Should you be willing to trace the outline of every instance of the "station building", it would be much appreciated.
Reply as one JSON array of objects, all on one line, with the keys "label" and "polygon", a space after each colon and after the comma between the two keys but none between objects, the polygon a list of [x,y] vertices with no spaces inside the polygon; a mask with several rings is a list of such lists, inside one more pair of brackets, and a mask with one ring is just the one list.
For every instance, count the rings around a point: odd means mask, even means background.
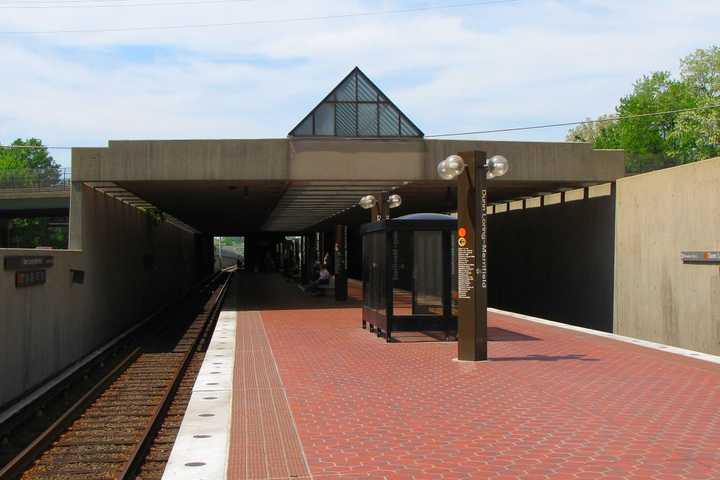
[{"label": "station building", "polygon": [[[478,150],[507,157],[512,165],[508,174],[489,182],[490,265],[489,305],[604,331],[651,337],[654,326],[623,332],[617,321],[618,252],[616,237],[632,243],[617,227],[618,218],[631,224],[637,217],[617,211],[633,200],[618,187],[625,174],[623,151],[597,150],[584,143],[487,141],[431,139],[394,102],[357,67],[353,70],[281,139],[171,140],[111,140],[105,148],[73,148],[68,250],[43,252],[52,258],[44,284],[18,290],[12,270],[2,271],[0,315],[2,326],[0,375],[4,380],[0,405],[10,402],[167,303],[176,299],[213,268],[213,236],[245,236],[247,269],[263,270],[265,258],[289,237],[299,239],[302,256],[301,274],[338,244],[346,248],[347,276],[358,279],[362,272],[360,226],[372,220],[368,211],[358,207],[359,198],[368,194],[397,193],[403,204],[390,212],[393,217],[420,212],[450,213],[457,209],[456,186],[437,177],[437,162],[456,152]],[[33,255],[37,251],[0,249],[1,256]],[[718,353],[717,346],[687,342],[683,345]],[[682,344],[681,326],[668,343]],[[704,167],[718,175],[717,161]],[[666,288],[674,290],[672,278]]]}]

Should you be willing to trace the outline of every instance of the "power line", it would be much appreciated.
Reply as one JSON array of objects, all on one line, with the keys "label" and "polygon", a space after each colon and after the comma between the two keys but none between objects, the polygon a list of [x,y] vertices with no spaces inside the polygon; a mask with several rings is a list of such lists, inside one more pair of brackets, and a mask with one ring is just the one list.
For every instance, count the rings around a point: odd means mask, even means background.
[{"label": "power line", "polygon": [[[92,4],[56,5],[43,5],[21,6],[7,5],[0,3],[0,9],[41,9],[92,8],[112,8],[135,7],[173,6],[186,5],[198,5],[203,6],[207,5],[233,3],[248,3],[255,0],[207,0],[205,1],[174,1],[166,2],[134,3]],[[118,0],[123,2],[128,1],[137,1],[135,0]],[[8,34],[13,32],[4,32]],[[80,0],[87,2],[87,0]]]},{"label": "power line", "polygon": [[558,123],[498,129],[474,131],[426,135],[425,138],[431,138],[455,136],[474,135],[480,134],[497,133],[539,129],[579,125],[582,124],[591,124],[616,121],[635,118],[656,116],[686,112],[720,108],[720,104],[705,106],[649,113],[624,115],[625,116],[610,116],[604,119],[600,119]]},{"label": "power line", "polygon": [[56,5],[80,3],[85,3],[89,4],[96,3],[106,3],[129,2],[133,2],[138,0],[0,0],[0,5],[21,6],[37,4],[42,5]]},{"label": "power line", "polygon": [[413,13],[437,10],[456,9],[469,7],[512,3],[516,3],[523,0],[492,0],[488,1],[480,1],[443,5],[436,5],[399,9],[320,16],[299,17],[279,19],[252,20],[246,21],[219,23],[175,25],[163,26],[127,27],[95,29],[49,30],[45,31],[10,31],[0,32],[0,35],[38,35],[45,34],[106,33],[138,31],[196,29],[237,26],[296,23],[326,20],[333,20],[350,18],[367,17]]},{"label": "power line", "polygon": [[[720,104],[714,104],[705,106],[657,112],[619,116],[615,116],[602,119],[557,123],[518,127],[467,132],[426,135],[425,138],[432,138],[454,136],[471,135],[491,133],[497,133],[550,128],[594,123],[611,122],[635,118],[648,117],[687,112],[715,109],[720,109]],[[23,145],[0,145],[0,149],[46,149],[69,150],[75,148],[107,148],[105,147],[83,147],[61,146],[45,146]]]},{"label": "power line", "polygon": [[33,145],[0,145],[0,149],[12,150],[19,149],[42,149],[65,150],[70,150],[74,148],[106,148],[104,147],[82,147],[60,146],[49,146],[41,145],[37,146]]}]

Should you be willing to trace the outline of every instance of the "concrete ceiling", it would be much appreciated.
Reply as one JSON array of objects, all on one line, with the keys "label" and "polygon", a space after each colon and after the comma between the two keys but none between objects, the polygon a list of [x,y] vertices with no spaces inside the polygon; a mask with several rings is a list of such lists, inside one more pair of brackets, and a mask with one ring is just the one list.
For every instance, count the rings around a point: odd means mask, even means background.
[{"label": "concrete ceiling", "polygon": [[439,181],[436,170],[438,160],[458,151],[480,150],[489,154],[505,154],[512,164],[509,174],[489,183],[489,202],[505,202],[535,195],[612,181],[624,175],[622,151],[594,151],[589,144],[571,143],[456,141],[447,140],[335,138],[331,139],[183,140],[111,141],[107,148],[73,149],[73,181],[92,182],[112,182],[133,195],[132,200],[141,205],[146,202],[200,231],[218,235],[234,235],[262,231],[295,232],[329,227],[334,224],[360,224],[369,220],[369,214],[356,205],[362,195],[393,191],[403,196],[403,205],[393,212],[393,216],[415,212],[439,212],[455,210],[455,193],[452,182]]},{"label": "concrete ceiling", "polygon": [[300,231],[308,229],[328,219],[355,208],[359,200],[363,196],[374,192],[385,191],[390,191],[398,187],[403,182],[383,181],[357,181],[353,183],[337,181],[309,181],[307,182],[295,182],[288,188],[263,226],[263,230],[272,231]]},{"label": "concrete ceiling", "polygon": [[199,231],[222,235],[235,235],[243,233],[260,231],[262,227],[287,188],[287,182],[281,181],[137,181],[119,182],[119,185],[162,210],[176,217]]},{"label": "concrete ceiling", "polygon": [[[358,225],[369,221],[370,213],[356,205],[362,196],[373,193],[377,198],[381,192],[399,193],[403,200],[402,206],[392,211],[393,217],[420,212],[449,212],[457,209],[456,188],[453,182],[433,181],[297,181],[216,181],[136,181],[118,182],[117,186],[145,204],[158,208],[197,230],[218,235],[238,235],[261,231],[296,232],[315,229],[331,229],[335,224]],[[591,185],[565,182],[531,181],[505,181],[497,180],[490,183],[489,196],[490,203],[506,202],[543,193],[554,192]]]}]

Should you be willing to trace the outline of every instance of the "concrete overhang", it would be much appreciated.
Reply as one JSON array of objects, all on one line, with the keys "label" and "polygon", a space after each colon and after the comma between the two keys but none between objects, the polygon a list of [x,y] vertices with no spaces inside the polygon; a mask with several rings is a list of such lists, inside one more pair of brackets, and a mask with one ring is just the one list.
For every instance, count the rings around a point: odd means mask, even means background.
[{"label": "concrete overhang", "polygon": [[404,204],[399,211],[447,211],[455,206],[454,184],[437,178],[436,164],[448,155],[462,151],[483,150],[489,155],[502,154],[511,162],[510,173],[490,182],[489,196],[491,202],[506,201],[545,192],[552,192],[613,181],[624,176],[624,153],[618,150],[593,150],[589,144],[573,143],[405,139],[309,138],[305,139],[122,141],[111,141],[107,148],[73,149],[73,181],[114,183],[199,230],[219,234],[236,234],[255,231],[301,231],[336,220],[359,222],[367,221],[367,212],[360,212],[356,202],[364,194],[393,190],[403,194]]}]

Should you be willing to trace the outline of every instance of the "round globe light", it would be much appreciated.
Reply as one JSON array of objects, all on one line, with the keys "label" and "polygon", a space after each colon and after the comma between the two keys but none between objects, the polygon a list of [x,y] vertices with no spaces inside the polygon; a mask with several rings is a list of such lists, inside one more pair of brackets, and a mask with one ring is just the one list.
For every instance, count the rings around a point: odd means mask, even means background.
[{"label": "round globe light", "polygon": [[465,163],[462,157],[458,155],[451,155],[446,158],[447,165],[449,169],[455,177],[459,176],[464,171],[465,167]]},{"label": "round globe light", "polygon": [[372,195],[368,195],[364,196],[360,199],[359,204],[363,209],[370,209],[375,205],[376,201],[375,197]]},{"label": "round globe light", "polygon": [[437,172],[440,178],[444,180],[451,180],[455,178],[452,171],[448,168],[447,160],[442,160],[437,166]]},{"label": "round globe light", "polygon": [[395,194],[388,196],[387,201],[389,208],[395,208],[399,207],[402,203],[402,199],[400,195],[396,194]]},{"label": "round globe light", "polygon": [[490,179],[502,176],[506,174],[509,170],[509,162],[504,156],[496,155],[487,160],[487,178]]}]

